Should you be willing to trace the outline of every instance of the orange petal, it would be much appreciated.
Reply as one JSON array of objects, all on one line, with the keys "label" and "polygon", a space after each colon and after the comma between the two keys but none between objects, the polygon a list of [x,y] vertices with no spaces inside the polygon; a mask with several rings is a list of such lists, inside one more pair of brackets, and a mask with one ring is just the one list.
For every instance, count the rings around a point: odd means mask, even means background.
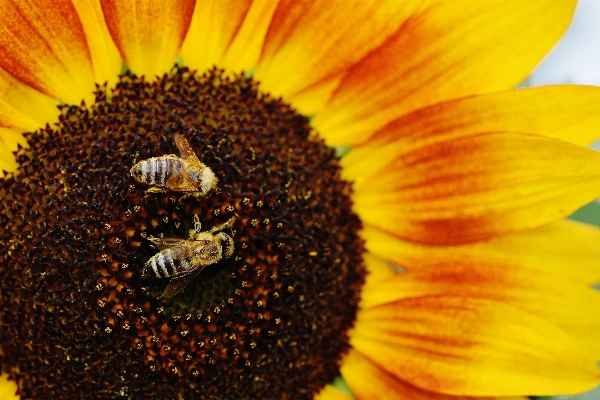
[{"label": "orange petal", "polygon": [[360,311],[351,340],[353,347],[392,375],[422,389],[448,394],[476,396],[509,396],[526,394],[545,395],[567,394],[586,391],[596,386],[600,381],[596,362],[584,352],[574,339],[540,317],[502,302],[453,296],[432,296],[406,299],[396,302]]},{"label": "orange petal", "polygon": [[113,39],[130,69],[138,76],[144,75],[148,80],[153,80],[157,76],[161,76],[173,67],[188,29],[194,9],[195,0],[176,0],[168,2],[160,2],[148,0],[139,0],[134,2],[122,0],[118,1],[100,0],[108,28]]},{"label": "orange petal", "polygon": [[367,308],[406,298],[433,295],[452,295],[488,299],[508,303],[537,315],[559,327],[572,337],[576,338],[590,355],[600,361],[600,341],[597,336],[600,331],[600,293],[590,288],[565,280],[559,276],[523,268],[494,264],[475,264],[467,262],[457,262],[438,265],[391,277],[384,282],[380,282],[376,285],[365,286],[362,293],[361,306]]},{"label": "orange petal", "polygon": [[122,69],[122,58],[108,30],[99,0],[71,0],[76,10],[82,25],[88,45],[94,70],[95,82],[102,84],[108,81],[108,86],[112,87],[117,81]]},{"label": "orange petal", "polygon": [[600,228],[567,220],[555,222],[533,230],[495,237],[487,241],[455,246],[432,246],[404,241],[367,225],[362,234],[369,252],[390,260],[407,270],[414,271],[442,264],[464,261],[475,264],[500,264],[532,269],[559,275],[566,279],[586,285],[600,284],[600,245]]},{"label": "orange petal", "polygon": [[59,113],[56,100],[24,84],[13,77],[0,67],[0,126],[23,131],[33,131],[57,120]]},{"label": "orange petal", "polygon": [[600,153],[549,137],[505,132],[491,132],[459,137],[440,135],[420,139],[405,138],[377,149],[368,146],[351,152],[341,160],[345,178],[354,182],[354,196],[355,208],[363,221],[403,239],[430,244],[457,244],[485,240],[498,235],[537,227],[570,214],[580,207],[600,196]]},{"label": "orange petal", "polygon": [[315,400],[352,400],[352,397],[349,396],[333,386],[328,384],[315,396]]},{"label": "orange petal", "polygon": [[378,46],[398,28],[412,13],[420,2],[416,1],[380,1],[375,5],[368,2],[353,2],[324,0],[306,1],[287,1],[280,2],[268,31],[262,55],[254,75],[261,83],[261,88],[276,97],[280,96],[289,97],[315,85],[315,91],[327,98],[335,87],[330,87],[327,93],[318,90],[321,83],[339,75],[369,52]]},{"label": "orange petal", "polygon": [[410,111],[445,100],[473,94],[509,89],[524,79],[556,42],[568,26],[575,5],[574,1],[557,2],[553,0],[518,2],[507,0],[483,1],[459,0],[449,2],[429,1],[404,23],[395,35],[349,70],[327,107],[313,119],[313,125],[328,138],[329,142],[337,145],[360,142],[391,121]]},{"label": "orange petal", "polygon": [[0,373],[0,399],[7,400],[19,400],[19,396],[16,395],[17,390],[17,386],[14,380],[8,380],[8,374],[4,373]]},{"label": "orange petal", "polygon": [[27,143],[20,130],[6,128],[0,127],[0,176],[4,176],[3,171],[11,172],[16,170],[17,166],[15,157],[13,153],[17,150],[19,145],[25,147]]},{"label": "orange petal", "polygon": [[5,0],[0,2],[0,13],[3,17],[0,27],[0,66],[20,81],[51,97],[57,98],[66,103],[79,104],[83,98],[88,102],[93,101],[94,83],[94,74],[84,32],[75,9],[69,0],[46,1],[42,0],[33,0],[26,2]]},{"label": "orange petal", "polygon": [[237,0],[221,1],[215,0],[199,2],[195,8],[189,29],[181,50],[182,57],[186,66],[201,71],[207,70],[216,65],[221,67],[220,63],[225,52],[243,23],[252,2],[251,0]]},{"label": "orange petal", "polygon": [[[431,392],[418,388],[407,383],[386,372],[361,354],[352,349],[349,354],[344,358],[340,372],[356,397],[360,399],[378,400],[397,399],[424,400],[501,400],[501,398],[495,397],[487,397],[457,396]],[[510,400],[528,400],[528,397],[512,397]],[[508,398],[503,398],[503,400],[509,400]]]},{"label": "orange petal", "polygon": [[471,96],[440,103],[411,112],[390,123],[380,130],[370,139],[370,144],[382,145],[393,142],[398,138],[409,136],[423,138],[434,137],[443,133],[446,137],[459,136],[489,131],[509,131],[539,134],[567,141],[574,144],[588,146],[600,137],[600,116],[596,109],[600,101],[600,88],[591,86],[557,85],[531,88]]}]

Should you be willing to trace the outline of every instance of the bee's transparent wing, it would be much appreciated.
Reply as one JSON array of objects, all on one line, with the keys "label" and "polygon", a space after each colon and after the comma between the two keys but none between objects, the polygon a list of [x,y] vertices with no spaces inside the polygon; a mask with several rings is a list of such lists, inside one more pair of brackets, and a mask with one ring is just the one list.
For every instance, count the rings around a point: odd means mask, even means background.
[{"label": "bee's transparent wing", "polygon": [[205,266],[200,266],[189,271],[176,276],[172,277],[163,294],[163,297],[168,298],[172,297],[179,293],[203,270]]},{"label": "bee's transparent wing", "polygon": [[182,158],[194,163],[196,162],[202,165],[205,165],[200,162],[195,153],[189,144],[189,142],[183,136],[179,134],[174,135],[176,145],[180,152]]},{"label": "bee's transparent wing", "polygon": [[[160,250],[161,250],[172,247],[184,245],[187,243],[185,242],[190,242],[190,240],[179,238],[157,238],[151,237],[147,239],[155,244],[158,248]],[[191,243],[195,245],[195,242]]]}]

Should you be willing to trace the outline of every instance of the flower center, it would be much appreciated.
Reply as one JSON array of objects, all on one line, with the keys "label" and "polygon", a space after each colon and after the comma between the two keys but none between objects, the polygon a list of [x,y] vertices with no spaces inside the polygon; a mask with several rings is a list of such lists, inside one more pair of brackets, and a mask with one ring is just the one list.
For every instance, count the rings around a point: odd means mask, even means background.
[{"label": "flower center", "polygon": [[[341,357],[349,348],[347,331],[353,325],[365,272],[362,259],[364,247],[357,233],[362,223],[351,210],[351,185],[340,178],[340,168],[333,152],[312,132],[307,120],[281,101],[259,94],[256,82],[242,76],[227,78],[215,69],[199,77],[185,69],[177,69],[153,83],[125,74],[112,94],[100,89],[93,107],[64,107],[58,127],[27,135],[29,148],[17,151],[18,171],[5,177],[1,184],[2,230],[0,234],[2,291],[0,299],[1,343],[5,362],[16,370],[25,397],[76,397],[85,395],[175,398],[310,398],[337,374]],[[161,296],[170,278],[141,277],[146,262],[159,251],[148,238],[166,237],[188,239],[197,214],[204,233],[236,217],[231,227],[222,231],[233,239],[234,253],[208,264],[181,292],[167,299]],[[151,186],[135,180],[129,170],[137,161],[179,153],[173,135],[184,136],[199,159],[214,172],[218,180],[217,189],[203,197],[184,196],[178,191],[148,192]]]}]

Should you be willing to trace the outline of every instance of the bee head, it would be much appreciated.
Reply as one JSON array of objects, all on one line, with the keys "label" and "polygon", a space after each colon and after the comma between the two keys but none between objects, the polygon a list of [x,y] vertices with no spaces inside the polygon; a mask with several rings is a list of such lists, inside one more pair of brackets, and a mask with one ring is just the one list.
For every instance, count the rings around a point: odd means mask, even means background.
[{"label": "bee head", "polygon": [[190,171],[189,176],[201,190],[205,194],[210,192],[216,188],[218,180],[211,168],[205,167],[200,170],[196,171]]},{"label": "bee head", "polygon": [[130,174],[137,180],[141,180],[142,176],[142,164],[140,163],[136,163],[130,170]]},{"label": "bee head", "polygon": [[222,249],[222,254],[223,258],[230,258],[234,251],[234,245],[233,240],[230,236],[225,233],[221,232],[219,232],[219,233],[215,235],[216,240],[217,240],[221,243]]}]

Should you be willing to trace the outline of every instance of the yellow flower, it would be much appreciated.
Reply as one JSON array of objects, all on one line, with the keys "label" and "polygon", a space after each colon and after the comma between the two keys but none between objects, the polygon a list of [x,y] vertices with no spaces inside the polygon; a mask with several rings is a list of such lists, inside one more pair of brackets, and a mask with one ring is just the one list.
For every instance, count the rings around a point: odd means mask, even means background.
[{"label": "yellow flower", "polygon": [[[356,398],[447,399],[569,394],[590,390],[600,382],[596,363],[600,358],[600,295],[589,286],[600,282],[600,230],[562,219],[600,195],[600,155],[584,147],[600,136],[600,88],[561,85],[513,91],[565,31],[575,6],[572,1],[532,1],[297,1],[29,1],[0,1],[0,164],[7,173],[0,186],[2,279],[0,353],[4,367],[12,369],[23,397],[118,397],[300,398],[339,399],[347,396],[327,384],[339,371]],[[170,299],[159,298],[166,281],[141,281],[141,269],[154,252],[147,235],[184,236],[196,213],[207,230],[237,213],[232,232],[235,256],[207,267],[184,292]],[[217,174],[220,190],[201,199],[179,199],[179,192],[149,193],[128,174],[133,162],[175,152],[173,133],[185,134],[200,158]],[[329,148],[352,148],[339,162]],[[14,383],[2,378],[0,390]],[[123,61],[130,71],[120,75]]]}]

